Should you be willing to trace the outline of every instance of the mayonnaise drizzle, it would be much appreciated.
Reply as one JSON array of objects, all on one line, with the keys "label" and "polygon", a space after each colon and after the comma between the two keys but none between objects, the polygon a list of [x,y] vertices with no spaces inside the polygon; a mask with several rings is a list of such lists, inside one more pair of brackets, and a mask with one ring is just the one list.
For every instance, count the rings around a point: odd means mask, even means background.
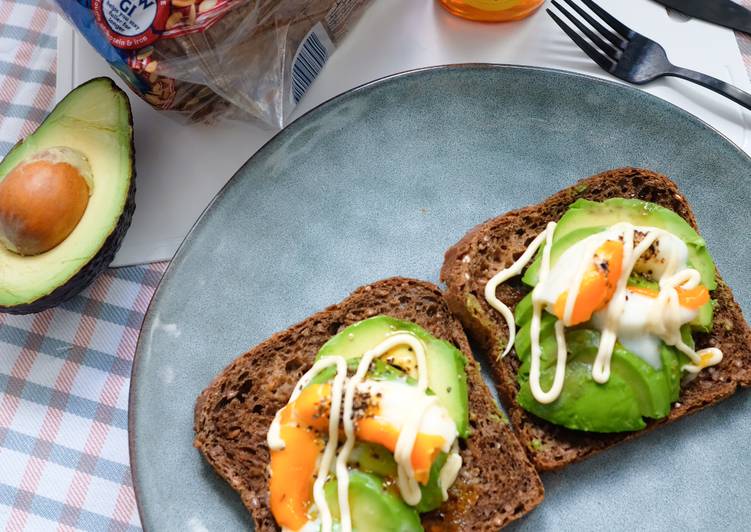
[{"label": "mayonnaise drizzle", "polygon": [[[320,372],[329,367],[337,365],[337,376],[342,373],[346,374],[346,359],[342,370],[342,364],[338,357],[325,357],[315,362],[313,366],[301,377],[295,386],[288,402],[289,404],[295,401],[301,393]],[[267,444],[271,450],[281,450],[285,448],[285,441],[280,437],[281,408],[276,414],[267,434]]]},{"label": "mayonnaise drizzle", "polygon": [[319,471],[315,481],[313,491],[315,503],[319,510],[323,531],[333,528],[332,517],[325,497],[324,486],[331,468],[331,462],[338,446],[339,421],[344,381],[347,375],[347,367],[346,360],[342,357],[336,357],[337,372],[332,384],[331,393],[331,403],[329,419],[328,438],[319,466]]},{"label": "mayonnaise drizzle", "polygon": [[[497,286],[514,276],[519,275],[532,258],[544,241],[546,245],[543,251],[537,284],[532,293],[532,303],[533,313],[530,326],[531,342],[530,377],[529,383],[532,394],[538,402],[545,404],[555,401],[560,395],[564,380],[567,354],[565,338],[565,326],[570,326],[575,304],[583,278],[600,242],[594,238],[581,257],[581,262],[577,268],[573,283],[568,292],[563,319],[557,320],[554,327],[557,346],[556,369],[552,386],[546,393],[540,386],[540,363],[541,353],[540,338],[541,316],[546,303],[541,297],[550,269],[550,254],[556,223],[550,222],[515,263],[494,275],[485,286],[485,297],[489,304],[503,316],[509,329],[509,340],[500,357],[506,356],[514,344],[516,329],[512,311],[496,297]],[[651,312],[647,330],[659,337],[668,345],[674,346],[691,359],[692,363],[684,365],[681,369],[690,373],[696,373],[706,367],[717,364],[722,360],[722,352],[716,348],[708,348],[696,351],[682,341],[679,302],[677,288],[691,289],[697,287],[701,280],[699,272],[690,268],[678,269],[678,257],[675,248],[671,248],[666,267],[659,281],[659,293]],[[618,223],[606,231],[622,238],[624,246],[621,273],[616,285],[616,289],[606,308],[606,317],[592,371],[593,379],[599,383],[607,382],[610,375],[610,364],[616,340],[616,333],[619,319],[624,310],[627,293],[627,283],[633,269],[640,257],[660,236],[672,234],[667,231],[651,227],[637,227],[628,223]],[[637,230],[645,233],[638,245],[634,246],[634,235]]]},{"label": "mayonnaise drizzle", "polygon": [[439,488],[441,489],[442,499],[444,501],[448,500],[448,489],[452,486],[456,479],[461,468],[463,461],[461,456],[458,451],[458,441],[455,441],[453,445],[450,453],[446,460],[446,461],[439,474],[438,481]]},{"label": "mayonnaise drizzle", "polygon": [[504,350],[500,356],[503,357],[510,351],[514,344],[516,331],[513,313],[506,305],[497,298],[496,294],[496,290],[498,286],[507,280],[520,274],[523,269],[532,258],[546,237],[549,232],[552,236],[551,224],[555,228],[555,223],[551,222],[544,231],[537,236],[518,260],[511,266],[499,272],[490,279],[485,287],[484,294],[486,299],[491,306],[501,313],[507,323],[509,334],[509,338]]},{"label": "mayonnaise drizzle", "polygon": [[[540,382],[540,370],[541,348],[539,341],[541,318],[544,303],[538,295],[547,280],[550,268],[550,258],[553,234],[556,226],[555,222],[550,222],[544,232],[546,244],[542,256],[538,283],[532,294],[533,314],[531,324],[531,348],[530,387],[534,397],[541,403],[550,403],[556,399],[563,387],[567,355],[565,344],[563,322],[557,321],[554,328],[558,347],[556,369],[552,386],[547,392],[542,390]],[[512,319],[511,327],[515,328],[515,324]]]},{"label": "mayonnaise drizzle", "polygon": [[[353,413],[353,405],[357,387],[363,380],[373,360],[397,346],[406,345],[413,349],[417,365],[417,387],[422,393],[428,389],[428,380],[426,355],[423,343],[413,334],[406,332],[395,332],[363,355],[353,376],[344,385],[347,372],[346,358],[339,356],[329,356],[318,360],[296,385],[288,404],[294,402],[302,391],[319,372],[333,365],[337,365],[337,373],[332,385],[328,440],[319,464],[319,470],[314,485],[314,501],[319,511],[322,531],[329,532],[333,528],[331,512],[326,502],[323,488],[332,467],[337,446],[340,416],[346,438],[336,457],[335,469],[338,483],[337,494],[340,511],[340,523],[342,532],[351,532],[351,514],[348,497],[349,473],[347,462],[356,440]],[[394,458],[398,467],[397,483],[402,497],[408,505],[417,505],[421,499],[421,493],[411,462],[411,456],[422,419],[428,409],[437,403],[437,397],[425,395],[418,405],[410,405],[407,418],[399,434],[394,453]],[[456,441],[439,475],[439,485],[446,500],[448,489],[455,479],[461,466],[461,459]],[[269,429],[267,440],[270,450],[282,450],[285,444],[280,435],[281,409],[276,415]],[[340,413],[343,391],[343,407]]]},{"label": "mayonnaise drizzle", "polygon": [[[425,352],[422,343],[412,334],[403,332],[394,334],[363,355],[354,376],[349,379],[345,392],[343,417],[342,421],[346,439],[337,457],[336,468],[338,483],[338,494],[343,525],[350,520],[348,503],[346,510],[346,518],[342,502],[347,500],[349,478],[347,461],[355,442],[355,429],[353,419],[353,404],[356,387],[363,379],[372,361],[396,346],[405,344],[411,347],[415,353],[418,372],[418,389],[423,393],[428,387]],[[398,467],[398,484],[403,499],[409,504],[416,505],[422,496],[411,465],[411,454],[419,428],[419,424],[428,404],[424,404],[410,410],[408,420],[400,431],[395,450],[394,457]]]},{"label": "mayonnaise drizzle", "polygon": [[[296,384],[288,404],[294,402],[306,386],[324,369],[336,365],[337,371],[332,384],[331,395],[331,410],[329,418],[329,431],[328,438],[319,467],[313,489],[314,502],[319,510],[322,528],[327,531],[332,529],[332,516],[325,497],[324,486],[329,474],[332,460],[338,445],[338,429],[343,386],[347,373],[347,366],[345,357],[327,357],[319,360],[313,366]],[[267,435],[267,440],[270,450],[280,450],[285,447],[285,443],[280,434],[280,421],[281,409],[276,414]]]},{"label": "mayonnaise drizzle", "polygon": [[[592,372],[593,378],[597,383],[604,383],[609,380],[610,372],[610,362],[616,339],[617,322],[623,311],[625,303],[627,281],[638,259],[652,244],[657,238],[658,234],[656,230],[649,230],[637,247],[633,248],[635,226],[628,224],[623,224],[623,253],[621,274],[616,285],[616,289],[607,307],[606,323],[601,333],[601,337]],[[573,295],[569,294],[569,298],[577,297],[579,285],[575,285]],[[588,255],[584,258],[587,262],[592,255]]]}]

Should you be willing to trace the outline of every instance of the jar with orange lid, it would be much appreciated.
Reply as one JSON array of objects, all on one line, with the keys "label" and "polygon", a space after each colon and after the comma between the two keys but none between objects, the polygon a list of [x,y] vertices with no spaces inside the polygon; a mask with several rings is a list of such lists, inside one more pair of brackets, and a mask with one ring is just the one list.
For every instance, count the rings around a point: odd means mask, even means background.
[{"label": "jar with orange lid", "polygon": [[438,0],[447,10],[455,15],[471,20],[491,22],[511,21],[520,19],[529,16],[543,4],[545,0]]}]

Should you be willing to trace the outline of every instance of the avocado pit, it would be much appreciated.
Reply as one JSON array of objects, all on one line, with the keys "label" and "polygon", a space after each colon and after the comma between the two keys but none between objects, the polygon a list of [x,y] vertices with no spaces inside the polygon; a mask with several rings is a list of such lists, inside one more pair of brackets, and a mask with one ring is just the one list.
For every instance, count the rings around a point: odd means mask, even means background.
[{"label": "avocado pit", "polygon": [[14,167],[0,183],[0,242],[11,251],[24,256],[37,255],[51,250],[67,238],[79,223],[87,207],[93,184],[91,168],[87,158],[79,151],[64,147],[54,147],[36,153]]}]

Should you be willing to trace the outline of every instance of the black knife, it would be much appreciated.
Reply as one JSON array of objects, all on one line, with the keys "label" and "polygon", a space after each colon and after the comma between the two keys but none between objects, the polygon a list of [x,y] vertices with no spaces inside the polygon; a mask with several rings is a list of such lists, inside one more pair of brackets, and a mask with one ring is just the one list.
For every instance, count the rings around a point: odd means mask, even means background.
[{"label": "black knife", "polygon": [[695,18],[751,34],[751,11],[737,4],[730,0],[657,0],[655,1],[691,17]]}]

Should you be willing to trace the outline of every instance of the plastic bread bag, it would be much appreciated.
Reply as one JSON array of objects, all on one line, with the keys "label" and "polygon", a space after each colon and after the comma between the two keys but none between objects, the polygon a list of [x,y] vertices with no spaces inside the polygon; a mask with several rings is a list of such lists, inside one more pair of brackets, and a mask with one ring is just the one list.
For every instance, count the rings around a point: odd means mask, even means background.
[{"label": "plastic bread bag", "polygon": [[286,120],[348,29],[352,26],[370,0],[51,0],[130,87],[156,109],[175,111],[193,121],[214,121],[220,118],[247,120],[258,119],[274,127],[283,127]]}]

